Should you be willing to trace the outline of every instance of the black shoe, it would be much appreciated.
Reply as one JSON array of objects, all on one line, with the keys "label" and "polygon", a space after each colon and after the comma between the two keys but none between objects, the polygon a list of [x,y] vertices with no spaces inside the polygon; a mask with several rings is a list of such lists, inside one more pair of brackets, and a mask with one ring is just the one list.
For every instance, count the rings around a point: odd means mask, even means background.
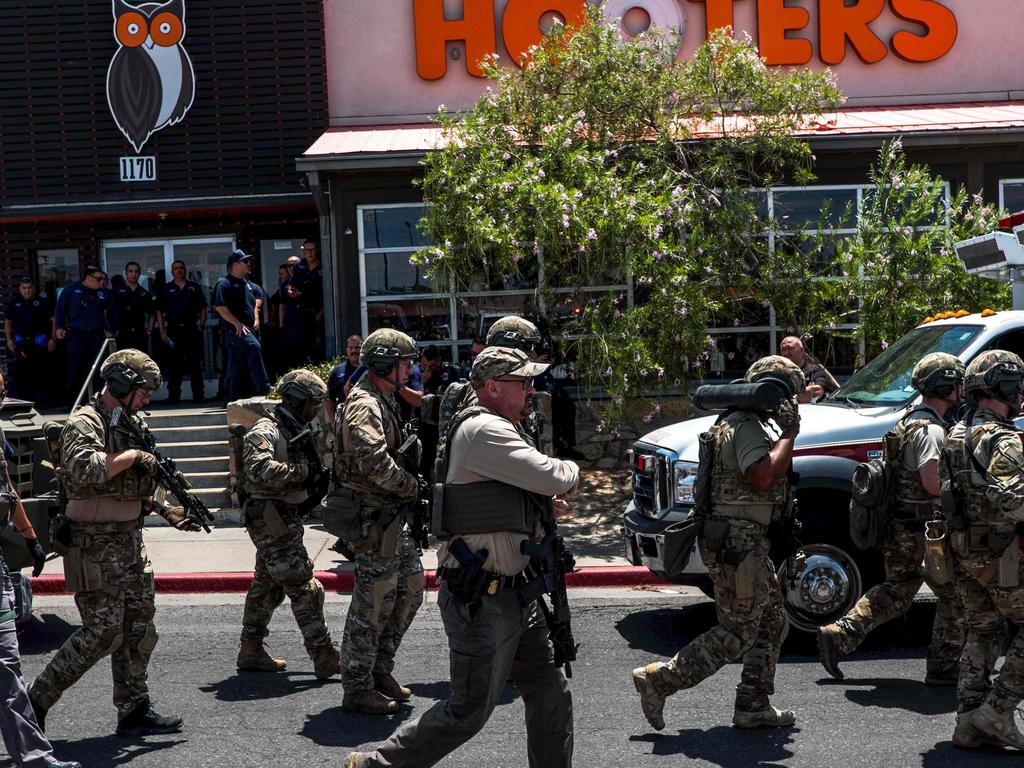
[{"label": "black shoe", "polygon": [[181,717],[163,716],[158,713],[148,703],[139,706],[136,710],[119,720],[116,731],[117,736],[137,736],[176,733],[180,731],[183,723]]},{"label": "black shoe", "polygon": [[25,768],[81,768],[81,764],[76,761],[62,761],[57,759],[50,755],[43,759],[30,762],[31,763],[24,763]]},{"label": "black shoe", "polygon": [[48,712],[47,708],[43,707],[36,701],[32,697],[30,692],[29,699],[37,723],[41,731],[45,732],[45,723]]},{"label": "black shoe", "polygon": [[339,538],[336,542],[330,549],[340,554],[348,560],[353,562],[355,556],[350,546],[343,540]]}]

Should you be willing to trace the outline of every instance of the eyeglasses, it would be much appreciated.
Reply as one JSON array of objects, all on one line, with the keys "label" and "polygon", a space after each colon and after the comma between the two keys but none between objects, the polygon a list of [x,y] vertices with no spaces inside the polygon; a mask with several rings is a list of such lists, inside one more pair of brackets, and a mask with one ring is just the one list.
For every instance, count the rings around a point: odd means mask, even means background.
[{"label": "eyeglasses", "polygon": [[523,390],[527,390],[533,388],[534,382],[534,377],[522,378],[516,377],[514,378],[500,378],[494,379],[494,381],[503,382],[515,382],[520,383]]}]

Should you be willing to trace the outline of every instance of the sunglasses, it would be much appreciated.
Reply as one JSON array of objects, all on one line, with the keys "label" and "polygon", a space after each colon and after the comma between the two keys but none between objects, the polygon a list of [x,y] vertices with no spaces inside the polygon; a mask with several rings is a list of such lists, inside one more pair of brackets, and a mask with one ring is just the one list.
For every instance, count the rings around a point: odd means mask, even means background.
[{"label": "sunglasses", "polygon": [[515,378],[498,378],[493,380],[500,382],[513,382],[520,383],[522,389],[525,390],[532,388],[534,384],[534,377],[522,378],[517,377]]}]

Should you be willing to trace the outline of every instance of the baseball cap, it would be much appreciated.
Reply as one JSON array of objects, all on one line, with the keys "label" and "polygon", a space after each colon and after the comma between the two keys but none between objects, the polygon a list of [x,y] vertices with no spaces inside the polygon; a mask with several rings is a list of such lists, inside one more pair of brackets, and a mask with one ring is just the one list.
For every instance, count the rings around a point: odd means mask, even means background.
[{"label": "baseball cap", "polygon": [[526,378],[537,376],[546,371],[550,364],[533,362],[527,354],[521,350],[515,348],[501,347],[488,347],[479,353],[474,360],[470,375],[470,381],[474,388],[479,388],[485,381],[511,375]]},{"label": "baseball cap", "polygon": [[252,255],[246,253],[240,249],[235,249],[227,259],[227,266],[229,267],[235,263],[241,261],[247,261],[253,259]]}]

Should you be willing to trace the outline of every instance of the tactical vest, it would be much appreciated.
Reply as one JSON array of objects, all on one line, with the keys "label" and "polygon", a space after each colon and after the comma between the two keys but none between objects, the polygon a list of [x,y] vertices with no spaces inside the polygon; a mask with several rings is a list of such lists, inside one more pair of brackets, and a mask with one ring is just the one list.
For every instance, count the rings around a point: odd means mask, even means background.
[{"label": "tactical vest", "polygon": [[[351,437],[346,418],[347,409],[356,401],[353,395],[360,396],[354,387],[346,400],[342,411],[336,415],[334,455],[333,460],[334,482],[363,492],[365,500],[376,498],[378,502],[395,502],[393,498],[389,499],[380,491],[375,489],[367,483],[360,473],[352,447]],[[401,446],[402,432],[397,406],[393,407],[385,403],[383,408],[384,438],[388,455],[398,462],[397,449]]]},{"label": "tactical vest", "polygon": [[[912,519],[925,521],[931,518],[936,508],[937,501],[922,485],[919,471],[908,469],[903,462],[903,455],[909,441],[915,433],[931,424],[942,425],[934,411],[929,408],[916,408],[899,421],[885,437],[883,441],[886,460],[893,462],[895,485],[893,516],[898,519]],[[915,413],[934,414],[936,418],[911,418]]]},{"label": "tactical vest", "polygon": [[[63,451],[67,430],[78,429],[80,423],[83,432],[101,433],[105,453],[116,454],[139,446],[132,444],[130,436],[125,431],[110,430],[110,417],[98,404],[98,394],[91,403],[81,406],[69,418],[62,432],[60,465],[55,468],[58,479],[65,489],[68,500],[107,497],[123,501],[149,498],[155,493],[157,487],[156,478],[140,473],[132,467],[99,484],[85,483],[67,469]],[[125,413],[124,418],[138,418]]]},{"label": "tactical vest", "polygon": [[762,430],[765,426],[756,413],[745,411],[736,411],[726,415],[708,431],[713,434],[715,442],[715,457],[711,480],[712,512],[713,516],[734,519],[749,520],[767,525],[780,516],[786,502],[787,482],[785,476],[769,491],[760,491],[748,482],[743,473],[725,463],[723,447],[731,434],[740,424],[749,422],[756,423]]},{"label": "tactical vest", "polygon": [[[947,438],[943,452],[949,473],[958,475],[963,491],[964,515],[969,523],[1008,523],[1004,515],[987,499],[986,492],[991,483],[990,478],[979,473],[969,455],[965,431],[957,430]],[[975,456],[983,468],[987,469],[992,457],[992,445],[995,438],[1006,433],[1014,433],[1011,425],[993,421],[987,421],[971,426],[970,442],[974,449]]]},{"label": "tactical vest", "polygon": [[438,431],[441,436],[452,434],[451,426],[454,420],[463,409],[477,404],[476,394],[469,382],[462,380],[449,385],[444,391],[438,410]]},{"label": "tactical vest", "polygon": [[534,533],[540,508],[533,494],[515,486],[494,480],[462,484],[445,483],[448,471],[451,442],[460,427],[469,419],[485,413],[501,419],[492,411],[477,404],[460,410],[452,421],[448,432],[442,434],[435,462],[434,505],[431,524],[432,532],[437,538],[446,539],[452,536],[503,532]]},{"label": "tactical vest", "polygon": [[[298,504],[306,500],[308,496],[302,481],[291,482],[284,486],[269,485],[260,478],[250,473],[248,466],[244,466],[241,474],[243,492],[253,499],[265,499],[282,500],[289,504]],[[250,430],[265,422],[275,426],[276,436],[273,447],[273,457],[275,461],[291,464],[296,464],[300,460],[293,453],[289,444],[289,429],[272,416],[265,416],[257,421]]]}]

